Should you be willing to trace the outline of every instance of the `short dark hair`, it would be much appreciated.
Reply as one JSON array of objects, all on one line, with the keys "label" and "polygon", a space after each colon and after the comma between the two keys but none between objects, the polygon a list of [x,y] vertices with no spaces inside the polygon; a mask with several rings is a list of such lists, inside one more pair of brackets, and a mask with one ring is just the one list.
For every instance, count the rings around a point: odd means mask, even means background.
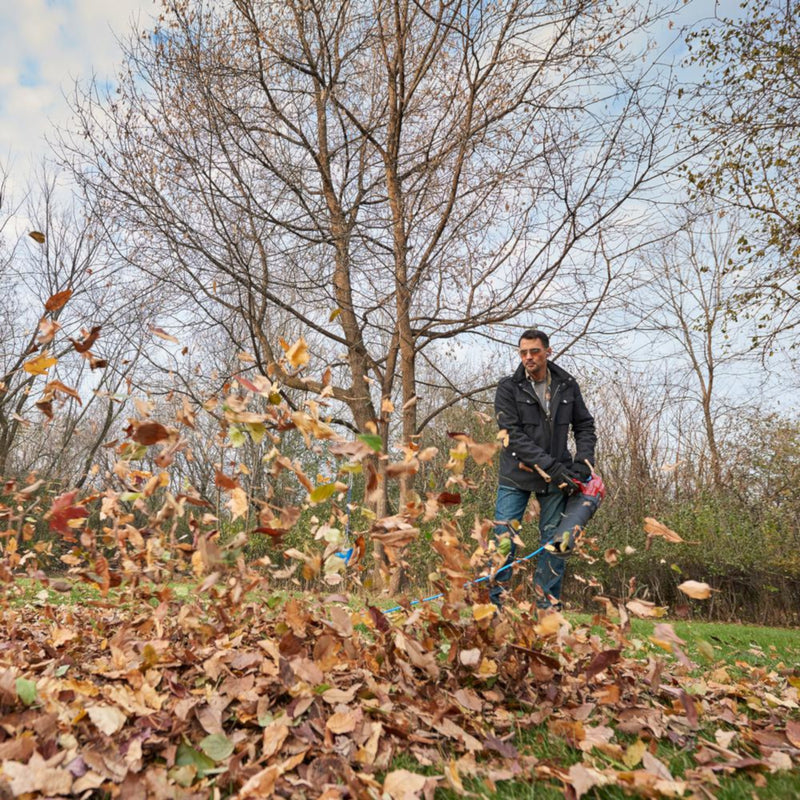
[{"label": "short dark hair", "polygon": [[527,329],[520,335],[518,344],[519,345],[523,339],[539,339],[546,349],[550,346],[549,337],[545,332],[537,329]]}]

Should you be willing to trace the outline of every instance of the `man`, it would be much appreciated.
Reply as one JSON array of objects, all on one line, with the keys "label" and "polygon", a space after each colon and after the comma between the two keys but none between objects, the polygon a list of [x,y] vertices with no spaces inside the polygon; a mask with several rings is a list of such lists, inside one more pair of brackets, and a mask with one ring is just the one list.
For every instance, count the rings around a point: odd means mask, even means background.
[{"label": "man", "polygon": [[[507,442],[501,452],[499,482],[495,513],[497,522],[521,521],[531,494],[535,493],[540,506],[539,529],[542,544],[548,543],[555,533],[570,494],[580,490],[578,483],[589,479],[594,461],[596,439],[594,419],[587,409],[576,380],[563,369],[548,360],[552,353],[548,335],[542,331],[529,329],[523,332],[519,341],[520,364],[513,375],[500,380],[496,391],[495,412],[499,427],[507,432]],[[545,550],[539,555],[534,580],[537,606],[542,609],[553,607],[560,609],[560,596],[566,561]],[[511,566],[499,572],[490,591],[492,601],[499,607],[504,589],[501,583],[511,579]],[[574,458],[567,447],[570,428],[574,435],[576,450]],[[514,537],[506,565],[515,559]],[[508,531],[507,525],[498,525],[495,530],[498,535]]]}]

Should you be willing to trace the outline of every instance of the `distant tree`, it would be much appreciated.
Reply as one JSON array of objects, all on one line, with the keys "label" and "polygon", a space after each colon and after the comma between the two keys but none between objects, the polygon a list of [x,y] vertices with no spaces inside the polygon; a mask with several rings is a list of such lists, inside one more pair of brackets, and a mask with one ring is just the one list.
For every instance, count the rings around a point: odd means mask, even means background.
[{"label": "distant tree", "polygon": [[[732,324],[726,312],[736,304],[747,276],[729,268],[735,259],[740,228],[733,213],[720,218],[712,210],[688,206],[673,215],[674,233],[645,253],[639,271],[650,275],[637,307],[639,317],[636,326],[641,336],[650,337],[652,358],[668,365],[665,370],[666,390],[676,403],[686,405],[683,414],[689,419],[699,410],[702,433],[699,452],[692,453],[694,468],[706,483],[720,489],[724,484],[724,447],[731,416],[745,399],[742,394],[746,387],[761,398],[764,379],[743,326]],[[680,438],[689,441],[686,432],[680,432]]]},{"label": "distant tree", "polygon": [[720,18],[706,28],[689,36],[690,62],[706,70],[696,92],[697,104],[690,125],[695,138],[707,158],[689,168],[689,177],[697,192],[749,212],[756,225],[740,232],[738,262],[747,264],[753,276],[746,291],[739,294],[739,306],[752,309],[761,303],[761,340],[772,342],[775,336],[798,326],[800,303],[800,202],[800,27],[800,4],[795,0],[744,0],[740,16]]},{"label": "distant tree", "polygon": [[[31,183],[26,199],[15,206],[6,190],[5,172],[0,168],[0,268],[4,289],[0,304],[0,476],[21,477],[33,470],[42,478],[79,486],[87,479],[95,454],[123,408],[116,395],[131,375],[141,346],[128,325],[139,311],[124,290],[119,260],[110,252],[95,219],[78,206],[66,207],[59,196],[57,175],[44,170]],[[24,221],[28,233],[10,235]]]}]

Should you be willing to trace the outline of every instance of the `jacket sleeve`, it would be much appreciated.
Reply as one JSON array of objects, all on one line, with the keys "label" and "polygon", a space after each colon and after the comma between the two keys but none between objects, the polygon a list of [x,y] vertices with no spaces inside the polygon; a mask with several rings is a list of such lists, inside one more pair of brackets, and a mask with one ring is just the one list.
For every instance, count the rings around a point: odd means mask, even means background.
[{"label": "jacket sleeve", "polygon": [[532,468],[536,465],[548,473],[555,464],[555,459],[535,443],[533,439],[526,434],[517,407],[513,382],[509,380],[503,380],[498,385],[495,397],[495,413],[499,428],[506,431],[508,435],[508,443],[504,448],[512,458]]},{"label": "jacket sleeve", "polygon": [[575,388],[575,398],[572,425],[576,447],[576,451],[574,461],[582,463],[587,461],[594,466],[595,462],[595,454],[596,438],[594,418],[588,410],[582,397],[580,390],[576,383]]}]

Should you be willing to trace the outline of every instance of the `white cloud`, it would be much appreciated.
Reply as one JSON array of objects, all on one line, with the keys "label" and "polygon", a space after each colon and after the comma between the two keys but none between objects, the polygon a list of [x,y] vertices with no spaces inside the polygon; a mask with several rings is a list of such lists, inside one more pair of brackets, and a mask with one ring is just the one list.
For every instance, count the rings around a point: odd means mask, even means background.
[{"label": "white cloud", "polygon": [[3,54],[3,65],[0,69],[0,162],[14,161],[12,179],[17,187],[24,185],[37,162],[49,152],[45,137],[52,136],[54,127],[66,123],[70,113],[64,94],[68,95],[75,80],[86,80],[94,73],[101,79],[113,78],[121,59],[118,37],[126,37],[134,20],[138,20],[137,30],[147,27],[150,17],[159,10],[154,0],[25,0],[0,4],[0,50]]}]

